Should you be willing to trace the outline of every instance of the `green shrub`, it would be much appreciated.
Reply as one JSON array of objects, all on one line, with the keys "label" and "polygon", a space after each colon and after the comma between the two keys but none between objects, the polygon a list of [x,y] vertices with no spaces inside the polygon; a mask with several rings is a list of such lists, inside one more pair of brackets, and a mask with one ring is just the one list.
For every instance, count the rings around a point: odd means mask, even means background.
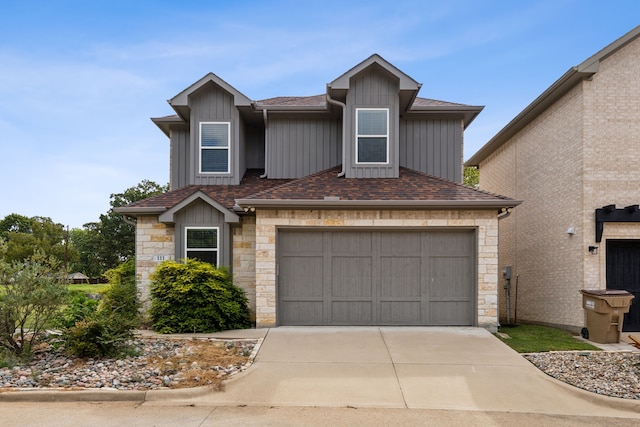
[{"label": "green shrub", "polygon": [[120,317],[119,321],[121,322],[126,320],[130,322],[132,328],[138,327],[140,319],[140,307],[141,307],[137,293],[135,270],[135,259],[131,259],[124,262],[115,268],[108,270],[105,274],[111,285],[103,291],[99,309],[104,312]]},{"label": "green shrub", "polygon": [[56,326],[64,329],[72,327],[79,321],[86,319],[95,313],[98,307],[99,301],[88,297],[84,292],[74,292],[69,294],[69,302],[56,319],[54,323]]},{"label": "green shrub", "polygon": [[137,295],[135,280],[135,260],[129,260],[105,273],[110,282],[110,286],[102,293],[103,298],[98,302],[93,303],[86,295],[72,300],[65,312],[62,320],[66,322],[63,337],[66,349],[70,354],[81,357],[96,357],[115,356],[125,349],[126,342],[133,337],[133,329],[139,325],[139,302]]},{"label": "green shrub", "polygon": [[117,355],[123,346],[125,340],[132,336],[124,332],[119,324],[113,322],[114,319],[104,315],[98,314],[78,321],[72,326],[65,331],[65,347],[68,352],[79,357],[105,357]]},{"label": "green shrub", "polygon": [[40,338],[43,332],[55,317],[66,300],[67,292],[64,276],[53,259],[46,258],[40,254],[36,254],[24,261],[6,262],[1,255],[6,247],[0,239],[0,347],[19,357],[24,357],[28,356],[32,347]]},{"label": "green shrub", "polygon": [[160,333],[211,332],[250,327],[248,304],[243,290],[232,284],[230,275],[226,269],[216,268],[208,263],[190,259],[182,263],[166,261],[159,265],[151,278],[151,305],[150,314],[154,329]]}]

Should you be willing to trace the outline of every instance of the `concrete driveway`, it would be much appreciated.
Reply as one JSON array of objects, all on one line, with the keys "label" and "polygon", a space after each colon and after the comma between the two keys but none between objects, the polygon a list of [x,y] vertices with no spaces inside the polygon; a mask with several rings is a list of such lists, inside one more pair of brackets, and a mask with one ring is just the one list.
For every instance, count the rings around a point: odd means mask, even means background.
[{"label": "concrete driveway", "polygon": [[[225,392],[208,394],[187,399],[188,403],[212,405],[359,407],[501,411],[592,416],[640,417],[640,402],[599,396],[567,385],[548,377],[484,329],[445,327],[279,327],[268,330],[253,366],[227,383]],[[146,398],[147,404],[160,403],[166,398],[161,392],[148,392]]]}]

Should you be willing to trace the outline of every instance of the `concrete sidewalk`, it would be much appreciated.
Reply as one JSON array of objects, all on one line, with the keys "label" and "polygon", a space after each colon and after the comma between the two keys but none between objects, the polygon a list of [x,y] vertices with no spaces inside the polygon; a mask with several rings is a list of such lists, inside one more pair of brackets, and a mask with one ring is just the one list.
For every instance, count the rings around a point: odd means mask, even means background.
[{"label": "concrete sidewalk", "polygon": [[[601,396],[572,387],[548,377],[484,329],[479,328],[389,327],[280,327],[269,330],[253,366],[227,383],[225,392],[206,394],[185,399],[184,403],[210,405],[359,407],[500,411],[587,416],[640,417],[640,402]],[[165,403],[169,395],[161,391],[146,394],[146,404]],[[177,395],[171,395],[172,403],[180,401]]]}]

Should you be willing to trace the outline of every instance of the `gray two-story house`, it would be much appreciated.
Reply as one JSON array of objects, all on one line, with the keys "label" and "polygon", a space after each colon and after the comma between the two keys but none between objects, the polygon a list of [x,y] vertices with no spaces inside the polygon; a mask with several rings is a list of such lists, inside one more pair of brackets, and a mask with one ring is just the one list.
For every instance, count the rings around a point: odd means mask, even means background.
[{"label": "gray two-story house", "polygon": [[138,285],[144,301],[149,297],[150,275],[160,261],[193,257],[232,269],[234,283],[246,291],[257,326],[296,325],[474,325],[497,327],[498,279],[498,219],[519,201],[462,186],[463,132],[483,108],[417,97],[421,85],[378,55],[373,55],[326,85],[326,92],[317,96],[283,97],[253,101],[214,74],[208,74],[168,101],[176,114],[151,120],[169,137],[171,148],[170,192],[120,208],[120,213],[136,218],[136,262]]}]

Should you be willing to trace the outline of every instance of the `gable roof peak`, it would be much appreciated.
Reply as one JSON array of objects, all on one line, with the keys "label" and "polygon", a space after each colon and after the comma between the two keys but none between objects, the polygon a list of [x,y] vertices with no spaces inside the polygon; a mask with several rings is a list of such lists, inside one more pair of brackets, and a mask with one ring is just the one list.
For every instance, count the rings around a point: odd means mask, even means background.
[{"label": "gable roof peak", "polygon": [[233,96],[235,106],[250,106],[252,101],[246,96],[214,73],[210,72],[176,95],[167,101],[177,113],[184,119],[188,119],[188,114],[186,114],[189,110],[188,100],[189,96],[208,84],[212,83],[224,90]]},{"label": "gable roof peak", "polygon": [[352,77],[369,68],[375,63],[391,74],[397,77],[400,82],[400,90],[411,90],[417,93],[422,85],[402,71],[376,53],[374,53],[366,59],[353,67],[327,85],[328,89],[339,90],[348,89]]}]

